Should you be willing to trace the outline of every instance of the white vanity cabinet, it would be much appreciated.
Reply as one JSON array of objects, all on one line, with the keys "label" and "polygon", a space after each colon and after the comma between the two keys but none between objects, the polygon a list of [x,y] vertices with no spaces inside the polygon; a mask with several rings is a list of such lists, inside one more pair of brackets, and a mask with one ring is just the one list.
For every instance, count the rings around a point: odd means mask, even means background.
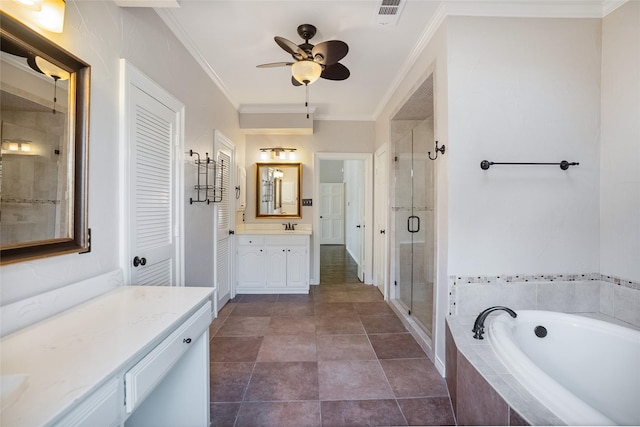
[{"label": "white vanity cabinet", "polygon": [[239,235],[237,247],[236,268],[238,280],[236,290],[237,294],[250,293],[309,293],[309,235],[285,234],[273,234],[271,235]]},{"label": "white vanity cabinet", "polygon": [[238,287],[237,291],[242,288],[257,288],[264,287],[265,279],[265,251],[264,238],[257,236],[239,236],[238,241],[236,263],[237,267]]},{"label": "white vanity cabinet", "polygon": [[210,410],[209,395],[209,340],[208,328],[211,321],[211,288],[179,288],[126,286],[115,290],[61,314],[3,338],[0,342],[1,375],[25,376],[25,383],[9,396],[3,396],[0,426],[85,426],[89,427],[188,426],[208,427]]}]

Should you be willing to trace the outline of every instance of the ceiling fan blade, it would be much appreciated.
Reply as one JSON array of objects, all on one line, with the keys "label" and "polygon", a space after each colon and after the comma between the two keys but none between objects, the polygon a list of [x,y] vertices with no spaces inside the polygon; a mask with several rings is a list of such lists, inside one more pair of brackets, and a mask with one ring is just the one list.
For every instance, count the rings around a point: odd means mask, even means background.
[{"label": "ceiling fan blade", "polygon": [[334,64],[325,66],[325,68],[322,73],[320,77],[330,80],[345,80],[350,76],[350,72],[348,68],[340,63],[336,63]]},{"label": "ceiling fan blade", "polygon": [[332,40],[330,41],[322,42],[314,46],[312,50],[313,60],[323,65],[328,65],[335,64],[347,55],[349,49],[347,43],[337,40]]},{"label": "ceiling fan blade", "polygon": [[291,79],[292,84],[295,86],[302,86],[302,83],[301,83],[292,76]]},{"label": "ceiling fan blade", "polygon": [[297,59],[305,59],[308,57],[305,51],[299,47],[294,43],[282,37],[277,36],[273,38],[279,46],[284,50],[292,55]]},{"label": "ceiling fan blade", "polygon": [[294,63],[292,62],[277,62],[273,63],[268,63],[262,64],[255,66],[258,68],[268,68],[277,67],[290,66]]}]

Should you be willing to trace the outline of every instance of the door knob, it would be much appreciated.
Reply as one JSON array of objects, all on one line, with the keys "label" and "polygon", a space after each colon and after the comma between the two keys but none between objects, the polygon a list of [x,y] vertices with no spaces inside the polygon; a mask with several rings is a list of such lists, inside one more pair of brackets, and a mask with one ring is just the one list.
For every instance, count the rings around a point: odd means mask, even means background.
[{"label": "door knob", "polygon": [[383,229],[384,230],[380,230],[380,234],[385,234],[385,230]]},{"label": "door knob", "polygon": [[361,228],[361,225],[356,225],[356,228]]},{"label": "door knob", "polygon": [[147,261],[145,257],[139,258],[137,255],[133,260],[133,265],[134,267],[138,267],[140,265],[145,266]]}]

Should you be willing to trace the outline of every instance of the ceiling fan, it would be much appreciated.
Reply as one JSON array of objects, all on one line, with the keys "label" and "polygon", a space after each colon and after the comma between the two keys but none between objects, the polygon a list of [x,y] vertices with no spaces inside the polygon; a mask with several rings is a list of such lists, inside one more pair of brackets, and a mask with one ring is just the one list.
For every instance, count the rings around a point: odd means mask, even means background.
[{"label": "ceiling fan", "polygon": [[347,67],[338,62],[347,55],[349,47],[344,41],[334,40],[322,42],[314,46],[308,42],[316,35],[316,27],[310,24],[303,24],[297,27],[297,34],[304,39],[304,43],[297,45],[291,41],[279,36],[274,37],[275,42],[284,50],[292,56],[295,62],[281,62],[262,64],[256,67],[261,68],[291,66],[292,74],[291,82],[294,86],[309,85],[321,78],[332,80],[345,80],[351,75]]}]

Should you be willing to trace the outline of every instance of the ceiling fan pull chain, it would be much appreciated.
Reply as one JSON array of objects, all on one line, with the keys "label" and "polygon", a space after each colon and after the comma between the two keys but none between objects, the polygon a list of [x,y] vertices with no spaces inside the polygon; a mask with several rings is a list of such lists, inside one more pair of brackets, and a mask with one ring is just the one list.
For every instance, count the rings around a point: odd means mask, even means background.
[{"label": "ceiling fan pull chain", "polygon": [[306,94],[305,105],[307,111],[306,118],[309,119],[309,86],[307,83],[305,86],[306,90]]}]

